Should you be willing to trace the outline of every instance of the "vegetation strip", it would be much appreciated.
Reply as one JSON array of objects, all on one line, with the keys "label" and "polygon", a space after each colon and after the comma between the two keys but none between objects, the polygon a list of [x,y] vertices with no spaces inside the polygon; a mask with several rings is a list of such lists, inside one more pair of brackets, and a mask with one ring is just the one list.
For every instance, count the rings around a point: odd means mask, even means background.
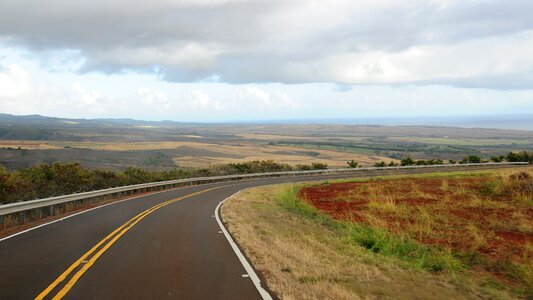
[{"label": "vegetation strip", "polygon": [[[224,188],[222,187],[215,187],[193,193],[158,204],[142,212],[119,227],[99,242],[96,245],[83,255],[64,272],[34,299],[38,300],[43,299],[47,296],[76,269],[79,269],[71,278],[67,284],[52,298],[55,299],[59,299],[63,298],[79,279],[100,257],[107,250],[124,234],[144,218],[155,211],[165,206],[182,200],[188,198],[217,189]],[[100,250],[91,257],[92,254],[99,249]],[[80,268],[79,268],[82,264],[84,265]],[[87,261],[90,256],[91,258]]]},{"label": "vegetation strip", "polygon": [[[150,171],[143,169],[131,167],[122,172],[118,172],[101,169],[92,169],[83,167],[78,163],[65,163],[41,164],[26,168],[22,168],[15,171],[9,171],[0,165],[0,204],[4,204],[83,192],[144,183],[199,177],[234,175],[271,172],[322,170],[328,169],[328,164],[317,162],[309,164],[298,164],[293,166],[285,163],[281,163],[270,160],[257,160],[254,161],[213,165],[208,168],[184,169],[176,168],[164,171]],[[387,163],[383,161],[374,163],[374,167],[387,167],[422,165],[441,165],[445,163],[442,159],[414,160],[408,157],[399,162],[393,161]],[[511,152],[505,156],[501,155],[492,157],[491,161],[498,163],[503,161],[533,163],[533,152],[522,151],[517,153]],[[487,161],[476,155],[465,156],[459,163],[482,163]],[[360,164],[353,159],[346,162],[349,168],[357,168]],[[448,160],[449,164],[457,164],[456,160]]]},{"label": "vegetation strip", "polygon": [[78,163],[65,163],[41,164],[11,172],[5,169],[0,164],[0,204],[5,204],[84,192],[122,186],[182,179],[259,173],[316,170],[327,169],[327,164],[313,163],[309,165],[299,165],[293,166],[286,164],[263,160],[212,166],[211,168],[193,169],[186,170],[177,168],[166,171],[151,171],[130,167],[123,172],[118,172],[100,169],[92,169],[83,167]]}]

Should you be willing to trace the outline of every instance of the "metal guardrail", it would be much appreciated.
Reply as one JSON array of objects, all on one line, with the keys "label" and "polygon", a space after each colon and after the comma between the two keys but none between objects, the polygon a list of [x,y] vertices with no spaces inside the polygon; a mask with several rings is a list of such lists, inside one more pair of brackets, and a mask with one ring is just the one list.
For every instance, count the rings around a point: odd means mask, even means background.
[{"label": "metal guardrail", "polygon": [[58,205],[71,203],[77,201],[93,200],[98,200],[110,197],[129,195],[138,192],[145,192],[157,190],[162,190],[176,187],[198,185],[208,183],[222,182],[247,179],[277,177],[331,174],[359,173],[373,171],[414,169],[437,168],[462,168],[486,166],[525,165],[529,164],[518,162],[505,162],[503,163],[487,163],[465,164],[430,165],[412,166],[384,167],[353,168],[331,169],[320,170],[300,171],[274,172],[246,174],[194,178],[166,181],[132,185],[67,195],[0,205],[0,217],[12,214],[21,213],[27,211],[49,207],[51,208],[49,214],[53,216],[53,207]]}]

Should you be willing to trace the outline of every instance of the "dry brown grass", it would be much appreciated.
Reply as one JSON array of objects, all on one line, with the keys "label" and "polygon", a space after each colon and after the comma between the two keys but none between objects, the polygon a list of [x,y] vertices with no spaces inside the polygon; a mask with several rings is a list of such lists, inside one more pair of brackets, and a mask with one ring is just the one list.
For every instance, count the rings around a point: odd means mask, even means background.
[{"label": "dry brown grass", "polygon": [[[182,147],[186,147],[190,149],[191,154],[186,156],[180,156],[173,159],[176,164],[183,167],[205,167],[215,164],[239,163],[256,160],[273,160],[280,163],[285,163],[293,165],[300,164],[308,164],[312,162],[326,163],[331,167],[347,167],[346,161],[354,159],[358,161],[361,165],[372,165],[378,161],[389,161],[392,159],[381,156],[375,156],[343,152],[339,151],[322,149],[303,149],[298,147],[273,145],[243,141],[238,143],[223,143],[217,144],[204,142],[188,141],[165,141],[161,142],[111,142],[107,143],[101,142],[50,142],[46,144],[50,149],[67,147],[98,150],[113,151],[156,150],[161,150],[176,149]],[[209,150],[213,155],[195,155],[194,151],[196,148],[199,154]],[[29,145],[35,145],[38,142],[25,142]]]},{"label": "dry brown grass", "polygon": [[343,182],[310,186],[300,190],[300,196],[319,210],[337,219],[368,225],[372,228],[383,229],[402,238],[433,247],[445,249],[461,260],[462,264],[484,282],[491,282],[515,291],[517,295],[527,295],[533,286],[533,177],[526,167],[514,170],[507,170],[475,174],[464,173],[448,177],[444,175],[429,175],[369,181]]},{"label": "dry brown grass", "polygon": [[34,150],[37,149],[41,150],[48,149],[58,149],[62,147],[55,146],[42,141],[28,141],[6,140],[0,140],[0,148],[12,148],[16,149],[20,147],[22,149]]},{"label": "dry brown grass", "polygon": [[[264,277],[269,288],[282,299],[461,299],[477,298],[479,294],[454,284],[450,278],[445,276],[438,276],[418,270],[407,268],[393,260],[379,256],[351,243],[333,227],[325,226],[298,214],[288,212],[276,203],[276,194],[286,188],[282,186],[270,186],[249,190],[236,196],[222,206],[222,215],[225,223],[255,267]],[[431,230],[425,227],[423,231]]]}]

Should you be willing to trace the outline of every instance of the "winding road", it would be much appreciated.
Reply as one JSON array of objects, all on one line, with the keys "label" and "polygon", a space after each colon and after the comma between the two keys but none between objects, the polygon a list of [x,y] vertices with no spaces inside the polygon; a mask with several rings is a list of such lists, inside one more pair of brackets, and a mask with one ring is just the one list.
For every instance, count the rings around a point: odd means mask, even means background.
[{"label": "winding road", "polygon": [[[175,189],[132,198],[103,206],[0,240],[0,299],[133,299],[260,299],[264,297],[251,280],[255,274],[249,274],[233,250],[215,216],[215,209],[220,202],[239,191],[250,187],[278,183],[378,175],[384,173],[304,176],[262,179],[211,184]],[[420,173],[436,170],[411,170],[407,173]]]}]

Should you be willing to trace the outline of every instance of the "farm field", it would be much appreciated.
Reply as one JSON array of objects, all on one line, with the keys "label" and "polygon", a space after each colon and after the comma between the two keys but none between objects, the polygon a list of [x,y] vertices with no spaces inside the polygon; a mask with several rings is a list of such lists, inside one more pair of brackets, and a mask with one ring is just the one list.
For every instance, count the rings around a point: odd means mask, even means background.
[{"label": "farm field", "polygon": [[[346,167],[346,160],[355,159],[366,165],[370,165],[377,161],[390,159],[382,156],[354,155],[350,153],[320,149],[312,151],[307,151],[298,147],[280,146],[262,143],[256,143],[244,140],[237,142],[223,142],[217,143],[186,141],[139,142],[95,143],[77,143],[53,142],[49,144],[54,146],[69,145],[73,148],[78,148],[107,151],[126,151],[187,149],[189,156],[185,153],[172,159],[178,166],[189,167],[205,167],[212,164],[233,163],[257,160],[272,160],[285,163],[294,164],[299,164],[308,163],[310,159],[336,167]],[[191,139],[196,139],[201,137],[197,136]]]},{"label": "farm field", "polygon": [[211,165],[243,162],[257,160],[272,160],[293,165],[315,162],[324,163],[331,167],[346,167],[346,161],[354,159],[362,165],[372,165],[376,162],[395,160],[384,156],[374,155],[367,155],[324,149],[304,149],[299,147],[248,142],[248,141],[218,143],[177,141],[147,142],[77,142],[51,141],[47,142],[33,141],[0,141],[0,147],[11,148],[0,150],[0,160],[3,160],[3,164],[9,167],[26,161],[36,163],[40,161],[55,162],[68,157],[70,161],[78,161],[85,165],[96,167],[100,166],[120,169],[120,165],[138,165],[145,168],[155,167],[170,168],[175,167],[196,168],[207,167]]},{"label": "farm field", "polygon": [[372,297],[413,299],[418,298],[448,299],[491,298],[527,298],[533,296],[533,169],[529,167],[511,170],[462,172],[396,176],[328,182],[266,187],[249,191],[237,196],[222,207],[222,214],[231,231],[252,261],[264,275],[269,286],[283,298],[297,298],[298,294],[310,299],[330,298],[349,299]]}]

